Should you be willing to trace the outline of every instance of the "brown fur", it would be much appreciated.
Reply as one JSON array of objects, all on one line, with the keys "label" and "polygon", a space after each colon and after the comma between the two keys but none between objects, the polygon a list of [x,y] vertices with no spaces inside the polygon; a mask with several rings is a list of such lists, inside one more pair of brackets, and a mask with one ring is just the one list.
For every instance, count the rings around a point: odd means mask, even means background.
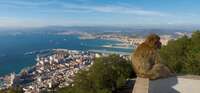
[{"label": "brown fur", "polygon": [[137,75],[137,76],[151,79],[155,79],[169,76],[171,73],[169,69],[164,65],[160,63],[161,61],[161,59],[158,53],[158,49],[161,47],[160,38],[158,35],[154,34],[148,36],[144,43],[143,43],[140,45],[138,47],[134,52],[134,54],[132,56],[132,61],[133,67]]}]

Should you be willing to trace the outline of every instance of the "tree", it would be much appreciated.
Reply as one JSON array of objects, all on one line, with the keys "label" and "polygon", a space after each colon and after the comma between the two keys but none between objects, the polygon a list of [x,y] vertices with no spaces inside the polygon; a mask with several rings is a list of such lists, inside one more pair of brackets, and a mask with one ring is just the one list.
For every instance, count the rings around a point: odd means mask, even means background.
[{"label": "tree", "polygon": [[188,61],[185,65],[185,69],[184,67],[186,73],[194,74],[196,75],[200,75],[200,59],[199,61],[200,57],[200,31],[197,31],[193,33],[191,38],[191,42],[189,46],[189,50],[187,54]]},{"label": "tree", "polygon": [[190,38],[186,36],[181,37],[176,40],[173,40],[169,41],[167,45],[161,48],[160,53],[161,57],[163,60],[162,62],[165,64],[172,70],[179,74],[189,74],[200,75],[200,41],[200,31],[195,31]]},{"label": "tree", "polygon": [[94,64],[91,66],[89,70],[84,70],[79,72],[75,77],[75,79],[73,83],[75,85],[72,87],[68,87],[61,89],[60,89],[59,93],[109,93],[116,92],[118,88],[122,87],[125,83],[127,78],[128,79],[130,77],[133,72],[132,73],[132,68],[130,62],[117,55],[109,55],[111,56],[95,59],[95,60]]}]

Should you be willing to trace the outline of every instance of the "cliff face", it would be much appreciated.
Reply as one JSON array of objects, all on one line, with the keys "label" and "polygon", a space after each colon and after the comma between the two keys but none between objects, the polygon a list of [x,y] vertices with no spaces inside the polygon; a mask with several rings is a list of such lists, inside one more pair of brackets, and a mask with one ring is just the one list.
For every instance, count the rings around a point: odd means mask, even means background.
[{"label": "cliff face", "polygon": [[137,79],[132,93],[199,93],[200,89],[200,76],[173,76],[175,77],[171,77],[162,79],[154,80],[150,80],[146,78],[140,78],[138,77]]}]

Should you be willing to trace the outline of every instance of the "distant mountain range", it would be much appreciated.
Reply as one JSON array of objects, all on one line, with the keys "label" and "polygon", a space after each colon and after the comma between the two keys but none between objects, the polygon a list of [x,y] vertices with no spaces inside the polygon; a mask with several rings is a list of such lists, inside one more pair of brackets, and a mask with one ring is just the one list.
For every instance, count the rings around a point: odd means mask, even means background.
[{"label": "distant mountain range", "polygon": [[[0,28],[0,34],[5,34],[17,32],[25,33],[29,32],[34,33],[54,33],[66,31],[70,31],[85,32],[99,33],[110,32],[127,33],[133,33],[137,35],[145,35],[150,33],[165,34],[171,34],[175,32],[192,32],[194,30],[198,29],[198,26],[190,26],[192,27],[184,26],[177,26],[171,27],[173,26],[165,27],[148,27],[140,26],[128,27],[124,27],[118,26],[120,27],[112,26],[47,26],[47,27],[29,28]],[[200,26],[199,27],[200,29]]]}]

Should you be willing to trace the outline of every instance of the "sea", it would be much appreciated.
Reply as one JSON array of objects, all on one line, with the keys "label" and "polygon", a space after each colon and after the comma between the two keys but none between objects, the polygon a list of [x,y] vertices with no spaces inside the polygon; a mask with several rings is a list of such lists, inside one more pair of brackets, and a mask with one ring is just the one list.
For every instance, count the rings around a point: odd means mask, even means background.
[{"label": "sea", "polygon": [[54,49],[59,48],[65,49],[76,50],[91,51],[89,50],[98,51],[105,51],[109,52],[110,51],[115,52],[128,53],[132,52],[132,49],[117,48],[107,47],[101,47],[104,45],[117,44],[122,42],[110,40],[94,39],[80,39],[78,35],[63,35],[51,34],[47,34],[35,33],[37,34],[29,33],[22,33],[18,34],[9,34],[1,35],[0,33],[0,76],[3,76],[13,72],[18,73],[23,69],[35,65],[36,61],[35,62],[36,55],[42,51]]}]

